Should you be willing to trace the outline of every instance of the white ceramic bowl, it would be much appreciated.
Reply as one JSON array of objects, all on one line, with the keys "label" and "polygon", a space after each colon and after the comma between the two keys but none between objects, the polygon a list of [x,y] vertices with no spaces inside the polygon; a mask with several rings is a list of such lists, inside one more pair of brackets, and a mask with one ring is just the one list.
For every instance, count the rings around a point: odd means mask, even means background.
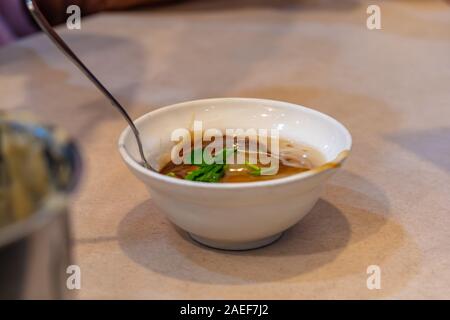
[{"label": "white ceramic bowl", "polygon": [[146,114],[135,121],[144,143],[144,149],[152,166],[161,168],[162,163],[161,154],[168,154],[173,144],[170,140],[171,132],[177,128],[190,128],[194,119],[203,121],[203,129],[216,128],[223,130],[230,128],[278,129],[281,137],[311,146],[322,152],[328,164],[316,169],[284,178],[258,182],[240,183],[204,183],[172,178],[146,169],[137,162],[140,158],[135,140],[129,127],[124,130],[119,139],[119,151],[128,167],[148,188],[153,202],[173,223],[189,233],[197,241],[212,247],[233,250],[241,250],[254,248],[266,245],[279,238],[283,232],[301,220],[312,208],[318,199],[325,182],[341,165],[351,148],[351,136],[346,128],[333,118],[314,110],[290,103],[270,100],[239,98],[219,98],[185,102],[161,108]]}]

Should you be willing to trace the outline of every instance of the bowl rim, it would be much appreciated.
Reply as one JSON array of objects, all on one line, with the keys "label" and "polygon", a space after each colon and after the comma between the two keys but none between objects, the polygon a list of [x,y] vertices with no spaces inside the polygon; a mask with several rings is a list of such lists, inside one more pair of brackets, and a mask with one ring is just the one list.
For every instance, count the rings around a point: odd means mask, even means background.
[{"label": "bowl rim", "polygon": [[[203,188],[214,189],[229,189],[258,188],[285,184],[296,181],[304,180],[308,178],[339,167],[343,163],[350,153],[352,146],[352,136],[346,127],[341,123],[332,117],[317,110],[293,103],[269,99],[232,97],[224,97],[222,98],[212,98],[191,100],[177,103],[162,107],[144,114],[133,122],[138,126],[140,122],[145,122],[147,119],[164,112],[173,111],[177,109],[200,103],[215,103],[227,101],[246,102],[254,102],[268,104],[272,107],[276,108],[280,106],[298,110],[300,109],[304,112],[317,115],[337,126],[344,134],[346,139],[346,145],[335,160],[330,161],[318,168],[299,173],[286,177],[276,179],[253,182],[243,182],[235,183],[231,182],[219,183],[213,183],[193,181],[173,178],[153,171],[145,168],[134,159],[130,155],[125,147],[125,138],[131,133],[131,129],[128,125],[119,136],[118,145],[119,152],[126,164],[138,172],[144,175],[162,182],[181,186],[205,189]],[[321,170],[315,170],[323,167],[325,167]],[[335,165],[324,166],[334,163]]]}]

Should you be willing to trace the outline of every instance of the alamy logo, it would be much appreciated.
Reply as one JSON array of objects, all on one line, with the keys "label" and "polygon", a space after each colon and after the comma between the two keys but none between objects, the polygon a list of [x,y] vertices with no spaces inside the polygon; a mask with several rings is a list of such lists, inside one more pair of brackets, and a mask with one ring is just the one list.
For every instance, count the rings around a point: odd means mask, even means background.
[{"label": "alamy logo", "polygon": [[72,290],[76,289],[77,290],[81,289],[81,270],[79,266],[77,265],[71,265],[67,267],[66,272],[69,275],[66,281],[66,285],[67,289]]},{"label": "alamy logo", "polygon": [[366,21],[367,29],[372,30],[380,30],[381,28],[381,7],[374,4],[373,4],[369,6],[368,5],[366,13],[370,15],[369,16]]},{"label": "alamy logo", "polygon": [[[209,164],[245,164],[250,166],[258,164],[267,166],[258,169],[259,175],[273,175],[277,173],[279,168],[279,132],[275,129],[256,129],[252,128],[246,129],[239,128],[235,129],[226,128],[224,133],[221,129],[211,128],[204,130],[202,121],[195,120],[193,124],[193,130],[182,128],[175,129],[171,134],[171,141],[176,142],[171,151],[171,161],[175,164],[192,164],[196,165]],[[204,147],[205,142],[210,142]]]},{"label": "alamy logo", "polygon": [[367,267],[367,273],[369,276],[367,279],[366,284],[368,289],[371,290],[377,289],[381,289],[381,270],[379,266],[377,265],[371,265]]},{"label": "alamy logo", "polygon": [[372,5],[368,6],[366,11],[369,16],[366,21],[366,25],[369,30],[380,30],[381,28],[381,10],[379,6],[377,5]]},{"label": "alamy logo", "polygon": [[69,5],[65,13],[70,14],[66,22],[67,27],[70,31],[75,29],[80,30],[81,28],[81,10],[79,6],[75,5]]}]

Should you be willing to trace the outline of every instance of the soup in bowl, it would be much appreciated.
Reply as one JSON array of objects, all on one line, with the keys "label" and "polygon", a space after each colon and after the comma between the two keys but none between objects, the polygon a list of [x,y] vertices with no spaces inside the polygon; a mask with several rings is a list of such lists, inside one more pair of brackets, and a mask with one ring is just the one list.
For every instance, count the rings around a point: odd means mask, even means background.
[{"label": "soup in bowl", "polygon": [[242,98],[219,98],[185,102],[161,108],[146,114],[135,121],[141,135],[146,159],[156,171],[150,170],[141,165],[138,148],[130,128],[125,129],[119,139],[119,151],[125,163],[135,176],[145,184],[155,205],[176,225],[190,234],[193,239],[210,247],[232,250],[244,250],[264,246],[278,239],[284,231],[300,221],[312,208],[319,198],[326,180],[339,169],[350,152],[352,140],[348,130],[336,120],[320,112],[290,103],[270,100]]}]

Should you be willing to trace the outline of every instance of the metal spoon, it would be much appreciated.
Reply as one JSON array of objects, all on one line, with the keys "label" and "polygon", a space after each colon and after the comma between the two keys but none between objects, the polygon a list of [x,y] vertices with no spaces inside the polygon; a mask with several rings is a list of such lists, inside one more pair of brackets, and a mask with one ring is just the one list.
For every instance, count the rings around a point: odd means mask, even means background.
[{"label": "metal spoon", "polygon": [[75,64],[80,70],[110,101],[113,106],[116,107],[121,114],[125,119],[131,128],[135,136],[141,158],[144,166],[149,169],[155,171],[146,160],[144,154],[139,132],[132,120],[126,111],[114,97],[102,84],[84,64],[69,47],[55,31],[51,26],[34,1],[35,0],[24,0],[28,9],[37,23],[45,33],[65,56]]}]

